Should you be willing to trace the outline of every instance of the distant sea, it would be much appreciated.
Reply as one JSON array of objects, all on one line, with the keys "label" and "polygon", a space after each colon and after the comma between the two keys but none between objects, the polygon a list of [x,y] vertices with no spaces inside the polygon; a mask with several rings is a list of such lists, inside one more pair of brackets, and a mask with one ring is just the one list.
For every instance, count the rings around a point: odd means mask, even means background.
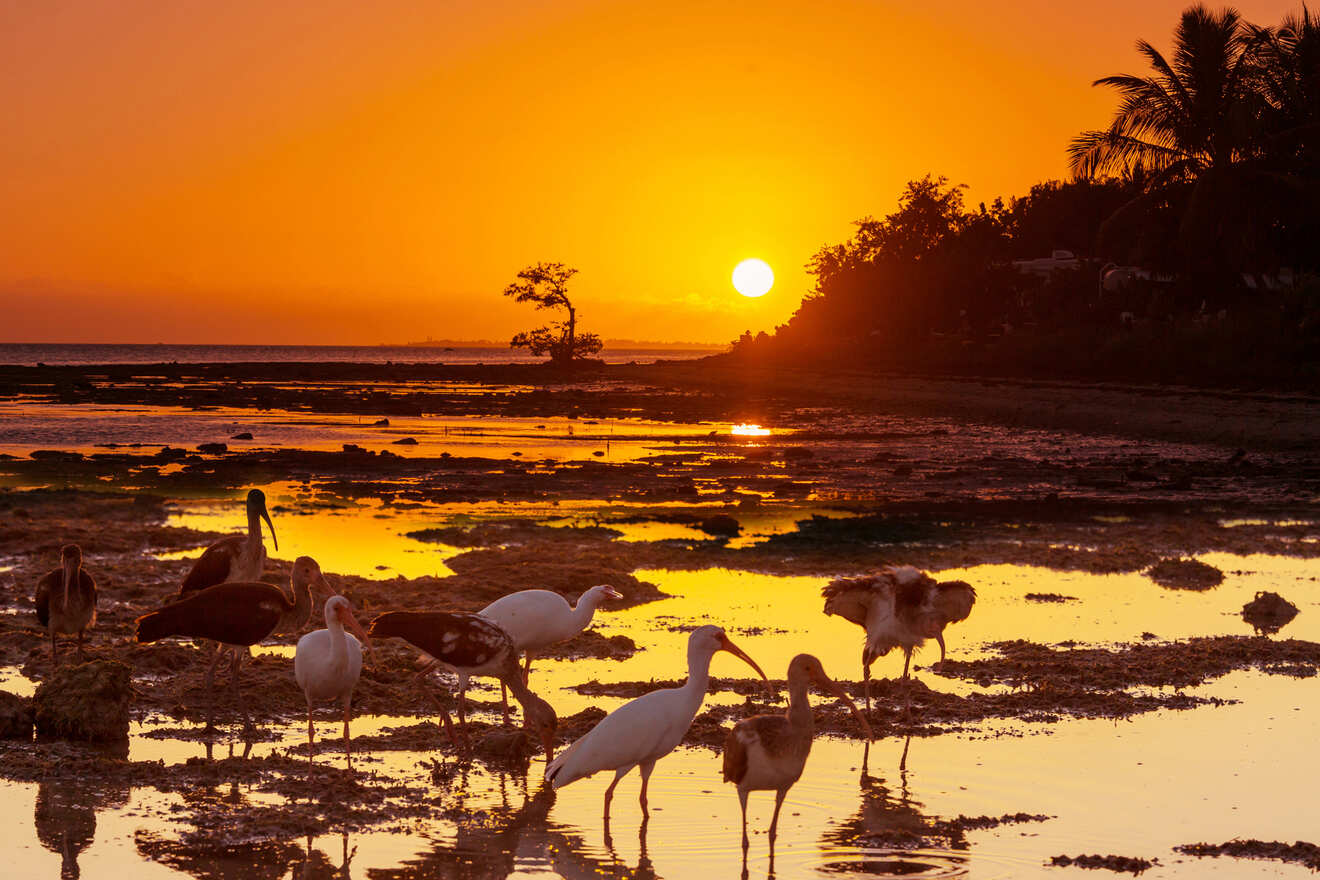
[{"label": "distant sea", "polygon": [[[232,345],[110,344],[66,344],[0,343],[0,365],[37,365],[196,363],[341,362],[372,363],[485,364],[537,363],[546,359],[505,347],[360,346]],[[683,349],[605,348],[598,357],[609,363],[650,363],[660,360],[685,360],[716,354],[718,349]]]}]

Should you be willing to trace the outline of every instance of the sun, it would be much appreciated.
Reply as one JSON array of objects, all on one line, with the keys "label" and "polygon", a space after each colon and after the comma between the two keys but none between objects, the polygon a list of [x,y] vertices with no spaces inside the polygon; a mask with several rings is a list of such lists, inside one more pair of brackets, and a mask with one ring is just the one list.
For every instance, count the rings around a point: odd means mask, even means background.
[{"label": "sun", "polygon": [[770,266],[763,260],[752,258],[740,262],[734,269],[732,275],[732,283],[737,292],[746,297],[753,298],[764,296],[774,285],[774,273]]}]

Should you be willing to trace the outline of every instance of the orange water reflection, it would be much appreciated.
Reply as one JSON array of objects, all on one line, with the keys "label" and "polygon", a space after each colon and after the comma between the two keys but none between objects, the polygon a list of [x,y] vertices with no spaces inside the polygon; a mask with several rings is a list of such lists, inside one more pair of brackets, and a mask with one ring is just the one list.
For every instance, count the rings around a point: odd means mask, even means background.
[{"label": "orange water reflection", "polygon": [[[1066,872],[1045,865],[1051,855],[1101,852],[1161,859],[1151,877],[1304,876],[1305,869],[1268,863],[1187,859],[1171,852],[1175,844],[1246,837],[1288,841],[1312,837],[1314,746],[1320,735],[1320,682],[1240,671],[1189,692],[1238,700],[1237,704],[1183,712],[1163,711],[1123,721],[1075,720],[1045,725],[998,719],[964,731],[909,742],[888,738],[873,745],[864,775],[861,742],[818,739],[804,776],[785,802],[775,868],[779,877],[822,877],[921,867],[915,876],[1060,877]],[[736,876],[741,862],[737,797],[719,778],[719,756],[705,749],[682,749],[661,761],[651,782],[652,813],[643,853],[635,776],[620,785],[608,842],[598,819],[606,778],[585,779],[560,791],[552,803],[541,789],[542,759],[533,760],[527,779],[474,764],[452,796],[462,818],[429,822],[408,834],[352,833],[352,876],[423,878],[490,876]],[[980,597],[971,618],[947,631],[951,657],[977,657],[990,642],[1008,638],[1095,643],[1136,640],[1148,630],[1163,638],[1252,631],[1235,613],[1258,589],[1277,589],[1304,609],[1283,635],[1320,638],[1315,560],[1209,554],[1201,558],[1227,572],[1224,584],[1203,594],[1164,590],[1141,574],[1096,575],[999,564],[943,573],[974,582]],[[820,577],[779,577],[745,571],[637,571],[675,596],[642,607],[599,613],[596,626],[603,634],[629,634],[643,650],[628,660],[537,661],[531,684],[566,715],[593,703],[609,710],[620,700],[587,698],[570,689],[580,682],[679,678],[689,624],[717,622],[774,677],[781,677],[791,655],[805,649],[817,653],[834,677],[858,678],[861,629],[820,612]],[[208,872],[214,861],[144,862],[132,841],[140,830],[170,838],[183,829],[149,817],[179,799],[146,789],[96,802],[94,839],[77,854],[83,876],[243,876]],[[966,850],[930,848],[900,852],[852,845],[852,835],[930,819],[1021,812],[1050,814],[1050,821],[967,832]],[[6,783],[0,818],[13,831],[15,876],[58,875],[61,857],[41,844],[34,823],[38,786]],[[130,757],[170,764],[206,755],[203,743],[143,735],[173,721],[135,725]],[[418,762],[433,753],[402,751],[361,754],[364,769],[424,781]],[[764,795],[751,800],[752,875],[767,873],[765,829],[772,801]],[[272,754],[304,742],[295,706],[288,723],[273,727],[277,740],[253,744],[252,755]],[[272,876],[293,876],[306,861],[304,839],[291,839],[280,846],[290,862],[265,866]],[[337,832],[318,838],[312,863],[340,866],[343,844]],[[935,689],[969,692],[976,686],[935,676],[925,666],[934,652],[919,656],[919,676]],[[355,733],[365,737],[418,719],[364,717],[354,721]],[[230,729],[214,747],[216,757],[246,748]],[[332,756],[337,724],[322,718],[316,732]],[[1037,604],[1023,597],[1048,591],[1078,598],[1062,604]],[[743,675],[737,660],[719,656],[713,674]],[[278,793],[244,789],[248,803],[280,803]],[[902,660],[893,655],[878,662],[876,675],[895,676]]]}]

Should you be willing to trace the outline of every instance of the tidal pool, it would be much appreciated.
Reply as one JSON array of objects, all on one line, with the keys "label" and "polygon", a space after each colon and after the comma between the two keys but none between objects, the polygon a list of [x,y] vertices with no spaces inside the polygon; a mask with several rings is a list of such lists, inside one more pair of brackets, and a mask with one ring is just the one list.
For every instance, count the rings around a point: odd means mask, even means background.
[{"label": "tidal pool", "polygon": [[[669,422],[638,418],[589,419],[560,417],[459,416],[390,416],[384,426],[367,416],[224,407],[200,410],[148,405],[69,404],[36,403],[0,400],[0,452],[21,456],[42,448],[84,453],[151,451],[166,444],[191,449],[202,443],[223,443],[235,451],[284,447],[312,451],[339,451],[344,444],[355,444],[374,451],[387,450],[403,456],[449,454],[458,457],[521,458],[525,460],[581,461],[585,460],[632,461],[657,453],[681,451],[684,442],[707,444],[715,437],[734,442],[733,422]],[[756,446],[752,440],[738,438],[737,446]],[[240,434],[252,434],[252,439],[234,439]],[[416,444],[398,444],[404,439],[416,440]]]},{"label": "tidal pool", "polygon": [[[1004,718],[925,738],[884,738],[872,744],[818,736],[805,775],[785,801],[774,868],[776,877],[894,876],[987,878],[1105,876],[1046,865],[1052,856],[1100,853],[1159,859],[1143,877],[1302,877],[1306,868],[1269,862],[1191,858],[1172,851],[1177,844],[1245,838],[1292,841],[1314,836],[1313,751],[1320,732],[1320,681],[1244,671],[1211,680],[1186,692],[1237,702],[1187,711],[1162,710],[1124,720],[1086,719],[1039,723]],[[0,818],[10,830],[12,876],[66,876],[99,877],[298,878],[635,877],[735,877],[742,869],[735,790],[721,782],[718,753],[686,746],[660,762],[651,783],[652,817],[642,826],[635,773],[619,786],[608,836],[599,816],[608,773],[577,782],[551,796],[540,781],[545,762],[534,758],[526,774],[474,764],[455,770],[447,788],[434,789],[426,762],[462,763],[437,751],[359,752],[358,768],[432,790],[454,808],[443,817],[380,830],[322,829],[310,840],[271,828],[268,838],[239,846],[185,822],[189,797],[210,797],[248,805],[279,804],[285,796],[238,782],[184,795],[133,786],[107,791],[96,783],[3,783]],[[971,618],[946,630],[951,659],[985,656],[993,642],[1009,639],[1105,645],[1139,640],[1150,630],[1160,639],[1251,632],[1236,612],[1260,588],[1280,591],[1303,609],[1280,637],[1318,638],[1316,562],[1281,557],[1210,554],[1200,557],[1227,572],[1223,585],[1202,593],[1164,590],[1142,575],[1098,575],[996,564],[940,573],[976,584],[979,599]],[[682,678],[686,634],[693,623],[716,621],[776,679],[799,650],[817,654],[833,677],[856,681],[863,632],[856,626],[821,614],[820,579],[718,570],[636,573],[673,597],[597,616],[595,626],[603,635],[626,634],[641,648],[630,660],[536,660],[531,684],[566,716],[594,704],[608,711],[623,700],[582,696],[572,686],[594,679],[608,682]],[[306,741],[300,706],[290,706],[288,722],[267,727],[250,747],[227,725],[212,746],[168,734],[182,722],[158,717],[134,726],[128,758],[176,764],[189,760],[279,754]],[[766,839],[772,795],[756,792],[750,801],[751,876],[769,875]],[[339,726],[328,709],[316,723],[317,763],[340,765]],[[927,668],[936,652],[918,654],[918,677],[934,689],[968,694],[977,685],[936,675]],[[1020,813],[1048,817],[967,831],[952,821],[961,816],[996,817]],[[354,735],[366,736],[417,723],[416,718],[355,718]],[[947,828],[913,850],[893,845],[906,830]],[[737,660],[718,654],[713,675],[745,676]],[[902,657],[893,653],[876,664],[876,677],[894,677]],[[1074,598],[1058,604],[1027,601],[1027,593],[1057,593]],[[473,695],[489,701],[498,688],[480,681]],[[721,693],[707,702],[738,702]],[[259,648],[286,657],[289,648]]]}]

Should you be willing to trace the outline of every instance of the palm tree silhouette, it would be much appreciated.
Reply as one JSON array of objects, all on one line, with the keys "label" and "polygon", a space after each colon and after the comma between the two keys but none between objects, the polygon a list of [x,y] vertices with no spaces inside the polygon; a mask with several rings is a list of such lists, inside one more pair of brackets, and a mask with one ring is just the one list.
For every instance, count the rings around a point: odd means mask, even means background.
[{"label": "palm tree silhouette", "polygon": [[1222,274],[1241,267],[1253,250],[1245,233],[1260,226],[1251,190],[1265,171],[1256,161],[1263,153],[1259,121],[1264,101],[1256,87],[1258,34],[1231,8],[1214,12],[1199,4],[1185,10],[1175,31],[1171,59],[1143,39],[1136,44],[1152,70],[1145,76],[1127,74],[1104,77],[1093,84],[1116,89],[1122,101],[1107,129],[1084,132],[1072,140],[1069,150],[1072,171],[1081,178],[1108,175],[1129,176],[1141,181],[1143,192],[1113,215],[1106,226],[1130,222],[1161,207],[1172,207],[1181,218],[1177,231],[1178,248],[1186,264]]}]

